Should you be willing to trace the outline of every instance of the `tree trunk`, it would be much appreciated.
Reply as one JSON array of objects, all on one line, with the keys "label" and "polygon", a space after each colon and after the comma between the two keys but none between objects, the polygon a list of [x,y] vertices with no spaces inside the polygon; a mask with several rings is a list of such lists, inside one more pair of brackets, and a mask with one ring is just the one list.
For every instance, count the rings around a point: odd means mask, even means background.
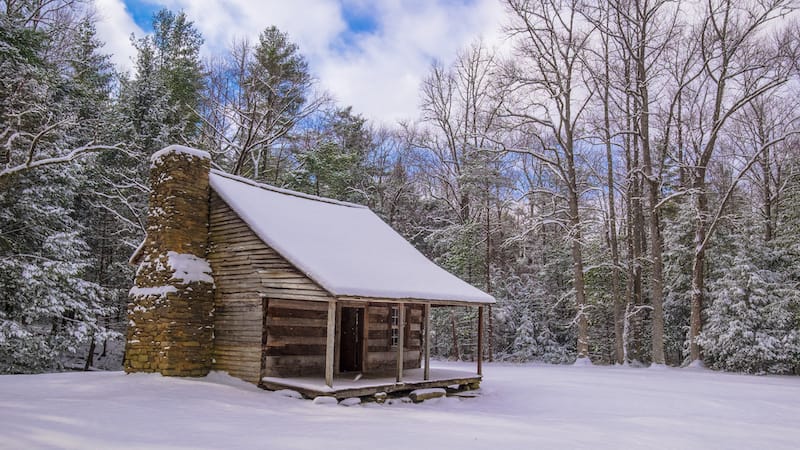
[{"label": "tree trunk", "polygon": [[94,364],[94,353],[96,348],[96,344],[95,340],[94,333],[92,333],[90,339],[90,344],[87,357],[84,368],[84,371],[88,371]]},{"label": "tree trunk", "polygon": [[764,227],[764,236],[765,242],[770,242],[773,238],[773,217],[772,204],[771,173],[770,148],[763,145],[767,142],[762,129],[761,131],[762,139],[760,144],[765,147],[761,157],[762,174],[763,184],[763,205]]},{"label": "tree trunk", "polygon": [[[614,213],[610,212],[609,223],[609,245],[612,255],[612,294],[614,306],[614,327],[615,343],[614,347],[615,351],[615,362],[622,365],[624,361],[623,356],[624,352],[623,333],[624,299],[620,287],[621,282],[620,271],[620,261],[616,225],[616,218]],[[610,211],[614,211],[614,198],[612,193],[609,197]],[[612,180],[609,185],[613,184]]]},{"label": "tree trunk", "polygon": [[[642,182],[640,170],[640,140],[638,135],[633,134],[630,145],[632,154],[631,159],[631,166],[628,171],[631,181],[631,189],[630,193],[632,212],[632,234],[630,238],[633,242],[633,258],[632,267],[633,271],[632,302],[635,308],[643,305],[642,283],[642,260],[645,252],[646,240],[644,225],[644,218],[642,196]],[[631,318],[628,335],[628,345],[627,354],[633,359],[642,360],[642,345],[640,341],[639,334],[642,327],[641,316],[636,315]],[[635,101],[632,107],[631,130],[637,127],[635,119],[640,113]]]},{"label": "tree trunk", "polygon": [[[489,189],[487,183],[486,194],[486,207],[485,212],[486,216],[485,225],[486,242],[485,255],[485,284],[487,293],[491,294],[492,290],[491,279],[491,263],[492,259],[491,244],[491,227],[489,201]],[[492,343],[493,339],[492,328],[492,308],[489,304],[488,311],[488,335],[487,340],[488,346],[488,360],[493,361]]]},{"label": "tree trunk", "polygon": [[[625,212],[626,218],[625,226],[627,238],[627,269],[625,299],[625,308],[623,315],[622,364],[629,363],[630,337],[630,323],[627,313],[635,302],[637,290],[637,279],[638,251],[635,236],[638,236],[634,216],[636,192],[636,179],[635,171],[638,163],[633,150],[633,145],[631,135],[626,133],[623,138],[627,177],[626,182]],[[631,96],[627,94],[625,106],[626,129],[633,129],[633,122]],[[630,68],[629,59],[625,58],[624,62],[625,70],[625,82],[626,90],[630,91]]]},{"label": "tree trunk", "polygon": [[705,172],[704,168],[698,168],[695,172],[692,185],[695,192],[696,224],[694,240],[695,249],[692,263],[691,296],[690,340],[690,360],[693,361],[702,359],[701,349],[696,339],[702,330],[702,313],[704,300],[705,262],[705,251],[704,242],[706,238],[707,222],[707,196],[705,190]]},{"label": "tree trunk", "polygon": [[610,86],[609,45],[608,34],[604,34],[604,76],[602,89],[604,138],[605,144],[607,169],[608,229],[608,243],[612,259],[612,293],[613,303],[615,343],[614,347],[615,363],[624,364],[624,302],[620,290],[620,262],[616,218],[615,183],[610,116]]},{"label": "tree trunk", "polygon": [[649,94],[645,61],[645,40],[648,32],[643,22],[640,31],[640,41],[637,60],[637,80],[640,103],[639,107],[640,111],[638,124],[641,141],[643,169],[644,177],[648,190],[647,194],[649,218],[648,222],[650,235],[650,255],[652,263],[651,304],[653,308],[652,323],[652,361],[656,364],[665,364],[664,347],[663,282],[662,241],[660,230],[660,217],[657,207],[660,196],[660,177],[654,173],[649,130]]},{"label": "tree trunk", "polygon": [[451,319],[452,333],[453,343],[452,350],[453,352],[452,356],[456,361],[460,360],[460,350],[458,340],[457,324],[455,315],[455,311],[451,309]]},{"label": "tree trunk", "polygon": [[649,195],[650,205],[650,244],[652,263],[651,304],[653,308],[652,325],[652,362],[656,364],[665,364],[664,346],[664,323],[663,300],[663,285],[662,239],[660,232],[660,216],[656,206],[658,202],[657,188],[651,186]]},{"label": "tree trunk", "polygon": [[574,285],[576,300],[578,332],[577,347],[577,354],[579,359],[588,357],[588,321],[585,312],[585,287],[582,256],[582,239],[580,218],[579,214],[577,186],[574,165],[570,164],[568,168],[572,185],[570,189],[569,204],[570,219],[572,228],[572,246],[571,253],[573,265],[573,271]]},{"label": "tree trunk", "polygon": [[493,306],[490,304],[488,307],[488,340],[488,361],[493,363],[493,320],[492,316],[493,312]]}]

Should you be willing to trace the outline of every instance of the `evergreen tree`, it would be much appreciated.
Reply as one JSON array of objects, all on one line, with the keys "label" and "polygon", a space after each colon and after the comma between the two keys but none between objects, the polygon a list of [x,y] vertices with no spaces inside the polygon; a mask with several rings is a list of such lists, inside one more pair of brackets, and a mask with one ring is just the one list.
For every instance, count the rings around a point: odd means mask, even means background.
[{"label": "evergreen tree", "polygon": [[220,153],[219,159],[224,162],[230,172],[274,184],[282,184],[289,152],[285,152],[290,135],[297,125],[317,112],[327,101],[326,96],[316,96],[312,90],[314,83],[305,58],[287,34],[271,25],[260,34],[257,44],[253,45],[246,41],[236,43],[224,60],[211,63],[206,94],[203,100],[203,114],[202,143]]},{"label": "evergreen tree", "polygon": [[69,167],[38,169],[16,179],[12,189],[0,192],[0,227],[3,231],[4,245],[0,245],[0,373],[38,372],[61,369],[65,356],[78,352],[91,336],[106,334],[106,329],[97,319],[112,312],[107,305],[108,293],[99,284],[86,277],[91,263],[88,245],[82,238],[83,227],[75,218],[74,204],[80,178],[80,168],[73,166]]},{"label": "evergreen tree", "polygon": [[515,361],[539,361],[551,363],[567,363],[573,359],[574,349],[574,332],[569,331],[570,312],[568,308],[560,308],[558,300],[554,298],[542,281],[530,275],[516,275],[507,273],[498,277],[495,294],[497,299],[496,312],[499,334],[507,338],[498,340],[499,358]]},{"label": "evergreen tree", "polygon": [[366,119],[353,113],[351,107],[331,111],[323,116],[321,129],[306,131],[317,136],[302,140],[311,140],[312,149],[298,149],[294,157],[298,166],[287,172],[287,184],[290,188],[317,195],[355,202],[364,203],[368,201],[372,189],[368,156],[371,151],[372,143],[370,130],[366,126]]},{"label": "evergreen tree", "polygon": [[694,215],[691,205],[691,201],[687,199],[667,209],[664,214],[664,219],[666,224],[663,234],[665,245],[664,259],[665,287],[664,311],[665,315],[665,354],[668,364],[681,365],[688,356],[689,345],[688,341],[691,293],[691,269],[693,226]]},{"label": "evergreen tree", "polygon": [[[98,52],[99,44],[94,38],[92,21],[81,17],[76,5],[70,2],[53,2],[37,5],[21,2],[5,9],[0,30],[0,96],[4,171],[0,171],[0,335],[0,373],[36,372],[61,368],[69,354],[75,353],[94,335],[106,335],[107,329],[97,319],[111,312],[108,306],[109,293],[90,276],[90,248],[85,240],[87,230],[78,211],[81,205],[78,193],[86,178],[84,166],[71,160],[81,152],[66,153],[62,150],[93,141],[105,141],[108,137],[100,132],[103,113],[109,102],[107,58]],[[28,7],[38,8],[33,15]]]},{"label": "evergreen tree", "polygon": [[760,234],[751,226],[739,239],[733,254],[728,258],[732,261],[720,278],[711,282],[709,288],[712,304],[707,308],[705,327],[698,341],[704,350],[706,364],[712,368],[751,373],[792,373],[800,364],[800,330],[797,326],[796,312],[800,309],[800,298],[797,281],[791,279],[785,263],[796,259],[785,258],[786,249],[776,248],[752,238]]},{"label": "evergreen tree", "polygon": [[135,76],[129,80],[123,80],[120,98],[122,113],[130,127],[126,133],[132,148],[148,155],[169,144],[191,144],[198,141],[199,119],[196,113],[200,102],[200,95],[204,87],[204,75],[198,52],[204,40],[183,12],[176,14],[166,9],[162,9],[153,15],[153,34],[134,40],[133,44],[137,51]]}]

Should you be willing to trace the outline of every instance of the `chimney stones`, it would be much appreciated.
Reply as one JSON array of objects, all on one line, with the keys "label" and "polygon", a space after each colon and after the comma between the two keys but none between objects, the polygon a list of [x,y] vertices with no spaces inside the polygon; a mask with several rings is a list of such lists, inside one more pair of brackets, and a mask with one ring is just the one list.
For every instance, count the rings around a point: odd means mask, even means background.
[{"label": "chimney stones", "polygon": [[131,289],[128,316],[129,321],[124,366],[126,372],[156,372],[171,376],[205,376],[212,366],[214,285],[210,267],[205,259],[208,243],[210,155],[206,152],[181,146],[170,146],[152,155],[150,177],[151,189],[147,221],[147,236],[139,252],[133,257],[139,264],[135,279],[135,286]]}]

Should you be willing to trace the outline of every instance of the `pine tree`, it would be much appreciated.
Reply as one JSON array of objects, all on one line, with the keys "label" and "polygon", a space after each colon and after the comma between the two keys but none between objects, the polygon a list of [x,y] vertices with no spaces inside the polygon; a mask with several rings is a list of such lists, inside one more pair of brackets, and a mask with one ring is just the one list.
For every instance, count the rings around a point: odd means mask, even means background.
[{"label": "pine tree", "polygon": [[[82,236],[88,246],[90,258],[86,268],[86,278],[103,287],[105,294],[103,303],[105,314],[94,319],[107,330],[101,333],[92,332],[83,354],[76,355],[75,364],[81,363],[86,368],[94,366],[116,369],[120,367],[122,346],[120,340],[125,329],[124,324],[125,301],[132,274],[126,258],[130,252],[130,237],[123,235],[125,228],[120,228],[106,208],[111,185],[104,184],[115,167],[112,162],[125,152],[117,151],[94,155],[85,160],[83,177],[75,198],[77,218],[83,226]],[[76,114],[79,118],[80,132],[86,139],[116,139],[119,128],[113,104],[111,100],[112,86],[118,76],[110,61],[110,56],[102,53],[103,43],[97,38],[94,24],[86,18],[78,28],[76,34],[76,47],[71,60],[76,79],[75,91],[81,93],[81,101],[76,103]],[[102,344],[101,357],[110,357],[103,360],[95,360],[95,350],[98,343]]]},{"label": "pine tree", "polygon": [[[90,253],[85,238],[86,229],[78,211],[82,203],[77,193],[86,176],[84,166],[73,159],[85,151],[66,150],[93,141],[103,142],[109,137],[101,133],[100,116],[108,104],[107,61],[97,50],[99,44],[93,40],[93,22],[82,17],[76,4],[59,1],[36,5],[25,2],[8,5],[1,17],[0,50],[3,54],[0,64],[0,119],[5,170],[0,170],[0,333],[0,372],[34,372],[62,368],[66,356],[77,351],[93,335],[106,335],[106,327],[97,320],[111,311],[108,307],[109,293],[90,276]],[[28,8],[37,8],[33,15]]]},{"label": "pine tree", "polygon": [[705,353],[705,363],[711,368],[752,373],[792,373],[800,363],[800,331],[797,327],[796,313],[800,307],[800,298],[797,281],[792,280],[784,263],[789,261],[784,248],[773,248],[768,244],[751,238],[758,235],[753,228],[748,228],[740,237],[733,254],[728,258],[731,262],[720,279],[710,282],[711,304],[707,309],[705,328],[699,339]]},{"label": "pine tree", "polygon": [[106,329],[97,320],[112,311],[107,306],[108,294],[101,286],[86,277],[91,262],[88,246],[82,238],[83,227],[74,218],[74,195],[80,181],[80,168],[73,166],[34,170],[16,180],[12,189],[0,192],[0,229],[4,230],[4,245],[0,246],[0,372],[9,373],[36,372],[61,369],[65,355],[77,352],[90,336],[106,334]]},{"label": "pine tree", "polygon": [[306,135],[295,139],[302,142],[310,142],[311,148],[297,148],[294,156],[297,166],[287,171],[287,184],[290,188],[322,196],[361,203],[365,203],[369,200],[372,187],[368,157],[372,149],[371,131],[366,127],[366,119],[353,113],[351,107],[327,112],[321,119],[322,123],[320,129],[305,130]]},{"label": "pine tree", "polygon": [[202,141],[204,145],[217,151],[230,172],[274,184],[280,184],[286,168],[283,164],[289,152],[283,152],[291,133],[298,124],[316,113],[328,100],[325,95],[316,95],[313,89],[315,82],[310,73],[306,59],[287,34],[272,26],[262,31],[255,46],[246,41],[237,42],[224,60],[210,63],[208,88],[202,104],[203,114]]},{"label": "pine tree", "polygon": [[496,318],[498,331],[507,338],[497,340],[498,358],[515,361],[539,361],[551,363],[566,363],[574,358],[574,332],[570,332],[571,313],[568,308],[557,308],[558,302],[554,300],[541,280],[527,274],[519,275],[506,273],[497,278],[495,295],[498,302],[496,306]]},{"label": "pine tree", "polygon": [[664,309],[665,317],[665,354],[669,365],[681,365],[689,355],[689,327],[691,292],[691,269],[693,226],[694,215],[689,198],[667,209],[664,214],[665,226],[663,234],[665,245],[664,259],[665,289]]},{"label": "pine tree", "polygon": [[128,128],[125,133],[131,148],[148,155],[169,144],[191,144],[197,142],[199,130],[199,118],[196,113],[199,106],[204,77],[199,52],[203,39],[192,23],[188,20],[183,12],[176,14],[163,8],[153,16],[153,34],[137,39],[133,43],[137,51],[135,76],[131,79],[123,80],[119,105]]}]

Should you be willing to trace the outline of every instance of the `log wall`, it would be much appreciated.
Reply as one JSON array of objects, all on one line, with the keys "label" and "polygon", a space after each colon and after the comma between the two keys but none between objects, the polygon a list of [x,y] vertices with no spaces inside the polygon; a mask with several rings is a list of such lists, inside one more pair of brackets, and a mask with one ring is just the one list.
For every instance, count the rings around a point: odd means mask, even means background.
[{"label": "log wall", "polygon": [[269,253],[259,239],[253,235],[248,226],[221,200],[217,194],[212,192],[210,214],[210,244],[207,258],[214,272],[216,285],[215,300],[214,335],[215,333],[213,369],[223,371],[250,382],[257,383],[259,379],[261,363],[262,321],[262,300],[259,293],[260,283],[257,274],[258,263],[262,262]]},{"label": "log wall", "polygon": [[[232,375],[254,383],[258,382],[262,376],[297,376],[304,372],[315,376],[319,370],[324,371],[325,321],[329,294],[298,270],[260,239],[249,227],[217,194],[212,192],[210,223],[210,250],[208,258],[214,272],[217,287],[215,299],[215,332],[214,369],[228,372]],[[263,309],[266,304],[268,314],[265,337]],[[267,348],[262,354],[262,343],[265,339]]]},{"label": "log wall", "polygon": [[316,302],[275,299],[269,299],[267,322],[268,334],[266,352],[266,376],[277,377],[324,376],[325,368],[327,321],[328,302]]},{"label": "log wall", "polygon": [[[370,303],[368,307],[368,339],[367,370],[371,373],[394,373],[397,363],[396,348],[391,346],[391,312],[392,304],[382,303]],[[423,305],[406,305],[406,319],[408,325],[405,330],[404,369],[419,368],[421,354]]]}]

